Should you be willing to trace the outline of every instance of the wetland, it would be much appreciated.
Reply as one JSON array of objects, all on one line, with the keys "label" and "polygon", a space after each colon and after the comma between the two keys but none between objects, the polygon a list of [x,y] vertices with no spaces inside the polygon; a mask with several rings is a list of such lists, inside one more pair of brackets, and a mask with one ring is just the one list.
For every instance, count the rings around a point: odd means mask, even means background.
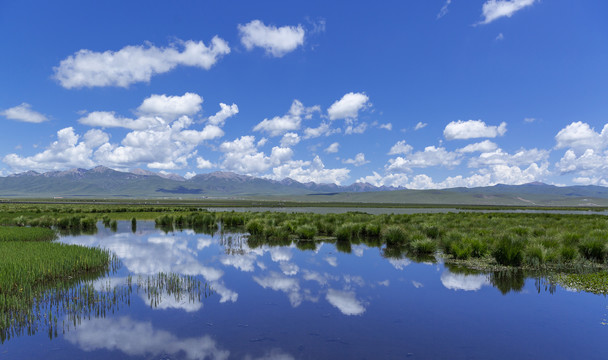
[{"label": "wetland", "polygon": [[[336,214],[212,211],[188,207],[12,205],[3,205],[0,250],[2,257],[2,297],[16,297],[19,307],[4,305],[0,357],[10,359],[33,358],[157,358],[212,359],[273,358],[279,359],[334,358],[603,358],[603,345],[608,334],[606,263],[608,255],[608,219],[603,215],[488,213],[368,214],[360,211]],[[85,265],[73,251],[99,257],[101,266]],[[27,247],[33,243],[51,247],[43,258]],[[42,276],[26,266],[25,255],[31,255]],[[7,276],[14,272],[17,263],[28,276],[16,279]],[[27,298],[19,291],[23,283],[30,288]],[[53,270],[56,263],[77,268]],[[14,259],[10,269],[4,259]]]}]

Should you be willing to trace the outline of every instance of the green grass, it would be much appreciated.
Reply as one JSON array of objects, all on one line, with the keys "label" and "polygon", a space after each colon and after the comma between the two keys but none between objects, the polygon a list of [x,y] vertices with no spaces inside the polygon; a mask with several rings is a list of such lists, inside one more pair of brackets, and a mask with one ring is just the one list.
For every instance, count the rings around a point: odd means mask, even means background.
[{"label": "green grass", "polygon": [[50,290],[64,288],[83,276],[100,276],[106,272],[112,261],[112,257],[108,251],[95,248],[89,248],[73,245],[67,245],[50,242],[55,236],[55,231],[46,228],[0,227],[0,285],[0,339],[4,340],[8,335],[7,330],[33,326],[33,318],[38,316],[33,311]]}]

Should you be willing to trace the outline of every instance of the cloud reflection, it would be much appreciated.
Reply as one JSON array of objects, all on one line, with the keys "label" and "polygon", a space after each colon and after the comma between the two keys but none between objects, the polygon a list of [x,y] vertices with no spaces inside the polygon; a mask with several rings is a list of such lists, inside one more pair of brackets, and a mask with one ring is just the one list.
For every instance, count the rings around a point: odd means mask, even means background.
[{"label": "cloud reflection", "polygon": [[128,317],[122,317],[115,319],[102,318],[83,321],[80,326],[65,334],[65,339],[85,351],[105,350],[112,351],[120,351],[129,356],[157,356],[161,354],[184,354],[186,359],[196,360],[201,359],[212,359],[223,360],[229,357],[230,351],[219,349],[215,341],[209,336],[181,339],[166,331],[154,329],[150,322],[141,322],[135,321]]},{"label": "cloud reflection", "polygon": [[365,308],[356,298],[354,292],[350,291],[342,291],[333,289],[329,289],[326,298],[328,302],[337,308],[345,315],[360,315],[365,312]]},{"label": "cloud reflection", "polygon": [[448,271],[444,271],[441,276],[441,281],[444,286],[449,289],[454,290],[475,291],[480,290],[484,286],[490,285],[489,281],[485,275],[475,275],[455,274]]}]

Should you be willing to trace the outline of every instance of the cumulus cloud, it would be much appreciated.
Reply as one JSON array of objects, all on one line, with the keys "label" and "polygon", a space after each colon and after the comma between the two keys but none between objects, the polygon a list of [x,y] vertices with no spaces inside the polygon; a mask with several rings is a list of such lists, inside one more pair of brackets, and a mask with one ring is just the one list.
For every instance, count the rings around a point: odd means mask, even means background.
[{"label": "cumulus cloud", "polygon": [[136,119],[132,119],[118,116],[112,111],[94,111],[79,119],[78,122],[84,125],[95,127],[111,128],[112,127],[120,127],[135,130],[142,130],[162,123],[162,121],[154,117],[141,117]]},{"label": "cumulus cloud", "polygon": [[497,144],[494,143],[488,140],[484,140],[484,141],[472,144],[470,144],[462,148],[455,150],[458,152],[463,153],[467,153],[480,152],[485,153],[493,151],[497,149],[498,148]]},{"label": "cumulus cloud", "polygon": [[196,158],[197,168],[202,169],[207,169],[215,167],[215,165],[211,162],[208,160],[204,159],[204,158],[199,156],[199,157]]},{"label": "cumulus cloud", "polygon": [[255,47],[263,48],[267,54],[276,57],[281,57],[288,53],[293,51],[304,43],[305,31],[301,25],[295,26],[288,26],[278,27],[270,25],[268,26],[259,20],[254,20],[244,25],[239,24],[238,28],[242,43],[247,50],[251,50]]},{"label": "cumulus cloud", "polygon": [[289,147],[297,145],[300,141],[300,136],[296,133],[287,133],[283,135],[283,137],[280,142],[281,147]]},{"label": "cumulus cloud", "polygon": [[335,142],[331,144],[324,150],[327,153],[337,153],[339,150],[339,143],[337,142]]},{"label": "cumulus cloud", "polygon": [[239,112],[238,106],[235,104],[229,105],[222,103],[220,103],[221,110],[214,115],[209,117],[208,123],[212,125],[220,126],[220,127],[224,125],[226,119],[235,115]]},{"label": "cumulus cloud", "polygon": [[57,131],[57,140],[52,143],[48,148],[41,152],[32,156],[26,157],[22,157],[16,154],[8,154],[3,158],[3,162],[10,166],[13,170],[17,171],[34,170],[39,171],[62,170],[68,168],[89,168],[94,166],[95,164],[91,157],[95,148],[109,140],[109,136],[105,133],[99,130],[94,129],[87,132],[81,140],[79,135],[75,133],[73,127],[68,127]]},{"label": "cumulus cloud", "polygon": [[240,173],[249,174],[262,174],[272,167],[278,166],[286,162],[291,159],[293,152],[290,148],[280,147],[273,147],[270,155],[266,156],[264,152],[258,152],[254,136],[243,136],[233,141],[225,142],[220,145],[220,151],[224,152],[224,159],[222,163],[223,168]]},{"label": "cumulus cloud", "polygon": [[181,96],[171,96],[154,94],[144,100],[138,108],[138,111],[143,114],[154,116],[159,116],[167,120],[174,119],[180,116],[185,115],[190,116],[197,113],[202,109],[201,105],[203,101],[202,97],[197,94],[188,92]]},{"label": "cumulus cloud", "polygon": [[310,116],[315,112],[320,110],[319,106],[306,107],[298,100],[294,100],[287,114],[283,116],[277,116],[271,119],[265,119],[253,128],[254,131],[262,131],[267,133],[273,137],[282,135],[287,132],[300,129],[302,119]]},{"label": "cumulus cloud", "polygon": [[510,17],[516,12],[526,7],[533,5],[537,0],[487,0],[482,7],[482,16],[485,18],[478,24],[487,24],[493,21],[502,17]]},{"label": "cumulus cloud", "polygon": [[364,109],[369,106],[369,97],[363,93],[355,93],[351,92],[346,94],[339,100],[338,100],[331,105],[328,110],[329,119],[333,121],[334,120],[345,119],[356,119],[358,116],[360,110]]},{"label": "cumulus cloud", "polygon": [[0,114],[8,119],[13,120],[32,123],[39,123],[49,120],[46,116],[40,113],[33,110],[32,109],[30,104],[24,102],[17,106],[0,111]]},{"label": "cumulus cloud", "polygon": [[354,292],[350,291],[342,291],[333,289],[329,289],[326,296],[327,301],[331,304],[337,308],[345,315],[360,315],[364,313],[366,309],[356,297]]},{"label": "cumulus cloud", "polygon": [[69,56],[60,62],[59,66],[54,67],[54,78],[65,88],[73,88],[109,86],[127,87],[136,82],[149,82],[152,76],[170,71],[179,65],[199,67],[208,70],[223,56],[230,53],[230,49],[226,41],[215,36],[208,47],[201,41],[180,41],[168,47],[160,48],[150,44],[135,46],[127,46],[117,51],[96,52],[91,50],[83,49]]},{"label": "cumulus cloud", "polygon": [[388,154],[389,155],[405,154],[409,154],[412,150],[414,148],[410,145],[408,143],[407,145],[405,140],[401,140],[396,143],[396,144],[392,146]]},{"label": "cumulus cloud", "polygon": [[304,129],[304,139],[307,139],[319,137],[325,135],[325,136],[329,136],[333,134],[341,132],[340,128],[338,128],[332,129],[328,123],[324,122],[323,122],[316,128],[308,128]]},{"label": "cumulus cloud", "polygon": [[423,151],[419,151],[407,156],[390,159],[386,167],[387,172],[409,172],[413,168],[422,168],[434,166],[439,166],[452,167],[460,164],[461,160],[461,155],[457,153],[446,151],[446,149],[442,147],[428,146]]},{"label": "cumulus cloud", "polygon": [[448,140],[478,138],[493,138],[499,136],[503,136],[506,132],[506,123],[502,122],[499,126],[488,126],[481,120],[471,120],[465,121],[459,120],[455,122],[451,122],[444,128],[444,137]]},{"label": "cumulus cloud", "polygon": [[327,169],[319,157],[317,156],[311,161],[291,160],[279,166],[273,167],[272,174],[267,177],[277,180],[280,180],[286,178],[290,178],[303,183],[309,182],[324,183],[331,183],[339,185],[349,177],[350,170],[345,168]]},{"label": "cumulus cloud", "polygon": [[586,151],[588,149],[599,150],[605,148],[608,144],[608,124],[604,125],[601,133],[596,132],[589,124],[578,121],[579,122],[573,122],[559,131],[555,137],[557,149],[564,148],[570,148],[579,153]]},{"label": "cumulus cloud", "polygon": [[395,173],[397,174],[390,173],[383,176],[378,173],[374,171],[371,175],[360,178],[356,181],[359,183],[367,183],[371,184],[375,186],[383,186],[404,187],[408,184],[409,178],[406,174],[400,173]]},{"label": "cumulus cloud", "polygon": [[386,124],[381,124],[380,123],[379,128],[384,129],[390,131],[391,131],[393,127],[392,123],[384,123]]},{"label": "cumulus cloud", "polygon": [[365,155],[363,153],[359,153],[354,157],[356,158],[342,160],[344,161],[342,162],[346,164],[351,164],[355,166],[360,166],[368,163],[371,162],[365,159]]},{"label": "cumulus cloud", "polygon": [[581,176],[588,178],[592,177],[598,179],[602,177],[608,177],[608,152],[603,153],[595,151],[592,149],[587,149],[582,155],[578,156],[576,154],[573,150],[567,150],[563,157],[555,164],[556,169],[562,174],[569,173],[576,173]]},{"label": "cumulus cloud", "polygon": [[468,166],[471,167],[480,167],[494,165],[508,165],[510,166],[515,165],[519,166],[524,165],[528,165],[535,162],[543,162],[547,160],[549,156],[549,151],[541,149],[522,149],[512,154],[506,153],[501,149],[497,149],[493,151],[484,152],[479,155],[479,157],[470,159]]}]

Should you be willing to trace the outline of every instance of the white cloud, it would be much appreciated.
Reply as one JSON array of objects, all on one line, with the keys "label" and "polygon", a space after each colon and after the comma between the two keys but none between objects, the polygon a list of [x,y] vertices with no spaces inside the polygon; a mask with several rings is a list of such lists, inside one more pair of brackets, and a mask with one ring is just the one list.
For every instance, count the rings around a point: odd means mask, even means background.
[{"label": "white cloud", "polygon": [[31,105],[25,102],[17,106],[1,111],[0,110],[0,114],[8,119],[13,120],[32,123],[39,123],[49,120],[46,116],[31,109]]},{"label": "white cloud", "polygon": [[320,110],[319,106],[306,107],[298,100],[294,100],[287,114],[283,116],[277,116],[271,119],[265,119],[253,128],[254,131],[263,131],[269,134],[270,137],[279,136],[287,132],[300,129],[302,117],[306,117],[311,115],[315,112]]},{"label": "white cloud", "polygon": [[60,62],[59,66],[54,67],[54,76],[64,88],[74,88],[104,86],[114,86],[125,87],[138,82],[149,82],[152,76],[170,71],[179,65],[199,67],[205,69],[211,68],[222,56],[230,53],[230,48],[224,40],[215,36],[208,47],[201,41],[178,41],[177,44],[162,48],[148,44],[144,46],[127,46],[117,51],[106,51],[102,53],[84,49],[78,51]]},{"label": "white cloud", "polygon": [[197,94],[188,92],[181,96],[171,96],[154,94],[144,100],[138,108],[139,112],[146,115],[159,116],[166,120],[170,120],[186,115],[190,116],[201,111],[201,105],[203,101],[202,97]]},{"label": "white cloud", "polygon": [[349,125],[347,126],[344,132],[346,134],[361,134],[365,132],[367,128],[367,123],[363,122],[355,126],[351,125]]},{"label": "white cloud", "polygon": [[413,177],[405,186],[411,189],[436,189],[460,187],[472,187],[489,186],[499,184],[510,184],[517,185],[541,180],[549,174],[547,161],[539,165],[535,163],[530,164],[527,168],[523,169],[518,166],[499,165],[495,165],[479,170],[479,173],[466,177],[459,175],[452,177],[448,177],[444,180],[438,183],[434,182],[432,178],[425,174],[419,174]]},{"label": "white cloud", "polygon": [[408,143],[407,145],[405,140],[401,140],[396,143],[396,144],[392,146],[388,154],[389,155],[405,154],[409,154],[412,150],[414,148],[410,145]]},{"label": "white cloud", "polygon": [[95,158],[101,163],[116,167],[132,167],[142,163],[150,168],[161,169],[178,169],[187,166],[188,160],[196,155],[195,148],[204,141],[213,139],[223,136],[223,132],[218,126],[208,125],[201,130],[193,130],[188,128],[193,124],[193,120],[186,116],[182,116],[171,124],[164,124],[143,130],[136,130],[127,134],[120,145],[107,143],[101,146],[95,153]]},{"label": "white cloud", "polygon": [[437,15],[437,19],[439,19],[446,15],[447,14],[449,10],[448,8],[451,3],[452,0],[446,0],[446,1],[442,7]]},{"label": "white cloud", "polygon": [[461,160],[461,155],[454,152],[449,152],[443,147],[428,146],[423,151],[419,151],[405,157],[398,157],[393,159],[389,159],[389,163],[385,166],[388,172],[406,172],[411,171],[412,168],[422,168],[436,166],[452,167],[460,164]]},{"label": "white cloud", "polygon": [[351,291],[342,291],[333,289],[329,289],[326,296],[327,301],[331,304],[337,308],[345,315],[360,315],[364,313],[366,309],[356,298],[355,293]]},{"label": "white cloud", "polygon": [[524,117],[524,122],[529,123],[535,122],[538,119],[530,117],[526,117],[525,119]]},{"label": "white cloud", "polygon": [[392,123],[387,123],[385,124],[381,124],[378,126],[382,129],[386,129],[385,130],[391,131],[393,127]]},{"label": "white cloud", "polygon": [[358,153],[353,159],[349,159],[343,160],[343,163],[347,164],[351,164],[355,166],[360,166],[368,163],[371,162],[365,159],[365,155],[362,153]]},{"label": "white cloud", "polygon": [[608,124],[604,125],[601,133],[597,133],[589,124],[578,121],[579,122],[573,122],[559,131],[555,138],[557,143],[555,148],[571,148],[577,153],[583,152],[587,149],[591,149],[598,150],[602,149],[608,145]]},{"label": "white cloud", "polygon": [[360,110],[364,109],[369,106],[369,97],[363,93],[355,93],[351,92],[346,94],[339,100],[335,102],[329,107],[328,111],[329,119],[333,121],[334,120],[345,119],[356,119]]},{"label": "white cloud", "polygon": [[317,155],[312,161],[292,160],[273,168],[273,173],[267,177],[277,180],[280,180],[286,178],[290,178],[303,183],[309,182],[324,183],[333,183],[339,185],[349,177],[350,170],[345,168],[327,169],[324,165],[320,158]]},{"label": "white cloud", "polygon": [[416,131],[421,129],[427,126],[429,124],[426,124],[428,123],[418,122],[415,127],[414,130]]},{"label": "white cloud", "polygon": [[324,150],[327,153],[337,153],[339,150],[339,143],[337,142],[335,142],[330,145]]},{"label": "white cloud", "polygon": [[2,160],[13,169],[17,171],[34,170],[39,171],[62,170],[68,168],[89,168],[95,165],[91,158],[94,149],[102,143],[106,142],[110,139],[108,135],[99,130],[91,130],[85,134],[81,142],[79,137],[71,126],[57,131],[57,139],[44,151],[35,155],[27,157],[22,157],[16,154],[8,154]]},{"label": "white cloud", "polygon": [[444,128],[444,137],[448,140],[460,139],[481,138],[485,137],[488,138],[493,138],[499,136],[503,136],[506,132],[506,123],[502,122],[499,126],[488,126],[481,120],[471,120],[465,121],[459,120],[456,122],[451,122]]},{"label": "white cloud", "polygon": [[184,178],[188,180],[196,176],[197,175],[196,172],[192,171],[193,172],[186,172],[186,175],[185,173]]},{"label": "white cloud", "polygon": [[586,177],[596,177],[594,178],[608,177],[608,151],[603,153],[594,151],[593,149],[587,149],[582,155],[578,156],[576,154],[573,150],[568,150],[555,166],[561,174],[570,173],[576,173],[581,176]]},{"label": "white cloud", "polygon": [[494,143],[488,140],[484,140],[484,141],[472,144],[470,144],[462,148],[456,150],[457,152],[464,153],[480,152],[485,153],[493,151],[497,149],[498,148],[497,144]]},{"label": "white cloud", "polygon": [[479,24],[487,24],[493,21],[502,17],[510,17],[516,12],[522,9],[535,3],[536,0],[487,0],[482,7],[482,15],[484,18]]},{"label": "white cloud", "polygon": [[499,33],[496,37],[495,40],[498,41],[504,40],[504,36],[503,33]]},{"label": "white cloud", "polygon": [[283,135],[283,137],[280,142],[281,147],[289,147],[297,145],[300,141],[300,136],[296,133],[287,133]]},{"label": "white cloud", "polygon": [[107,128],[114,127],[121,127],[133,130],[143,130],[163,123],[164,120],[153,117],[140,117],[134,120],[133,119],[117,116],[115,112],[103,111],[96,111],[88,114],[78,120],[79,123],[90,126]]},{"label": "white cloud", "polygon": [[407,185],[409,181],[409,177],[403,173],[389,174],[383,176],[374,171],[372,175],[366,176],[361,178],[356,181],[362,183],[367,183],[371,184],[375,186],[387,186],[402,187]]},{"label": "white cloud", "polygon": [[323,122],[316,128],[306,128],[304,131],[304,139],[307,139],[319,137],[325,135],[325,136],[329,136],[333,134],[341,132],[340,128],[332,129],[331,128],[329,124],[325,122]]},{"label": "white cloud", "polygon": [[259,20],[254,20],[244,25],[239,24],[238,28],[242,43],[247,50],[251,50],[255,47],[259,47],[264,49],[266,53],[275,57],[281,57],[294,50],[299,46],[304,44],[305,31],[301,25],[295,26],[289,26],[277,27],[270,25],[269,27]]},{"label": "white cloud", "polygon": [[524,165],[529,165],[535,162],[542,162],[547,160],[549,156],[549,152],[546,150],[539,149],[533,148],[535,149],[521,149],[513,154],[506,153],[501,149],[497,149],[493,151],[485,152],[481,153],[478,158],[471,158],[468,165],[470,167],[480,167],[494,165],[515,165],[519,166]]},{"label": "white cloud", "polygon": [[235,115],[238,114],[239,110],[237,105],[233,104],[229,106],[226,104],[220,103],[221,110],[214,115],[209,117],[208,123],[212,125],[220,126],[220,127],[224,125],[226,119]]},{"label": "white cloud", "polygon": [[196,160],[197,164],[197,168],[201,169],[205,169],[214,168],[215,166],[213,163],[208,160],[204,159],[204,158],[199,156]]},{"label": "white cloud", "polygon": [[270,156],[266,156],[264,152],[258,152],[255,142],[255,137],[251,136],[243,136],[231,142],[225,142],[220,145],[220,151],[224,152],[224,161],[221,163],[223,168],[240,173],[260,175],[272,167],[278,166],[283,163],[287,162],[292,157],[293,152],[290,148],[278,147],[273,147]]}]

